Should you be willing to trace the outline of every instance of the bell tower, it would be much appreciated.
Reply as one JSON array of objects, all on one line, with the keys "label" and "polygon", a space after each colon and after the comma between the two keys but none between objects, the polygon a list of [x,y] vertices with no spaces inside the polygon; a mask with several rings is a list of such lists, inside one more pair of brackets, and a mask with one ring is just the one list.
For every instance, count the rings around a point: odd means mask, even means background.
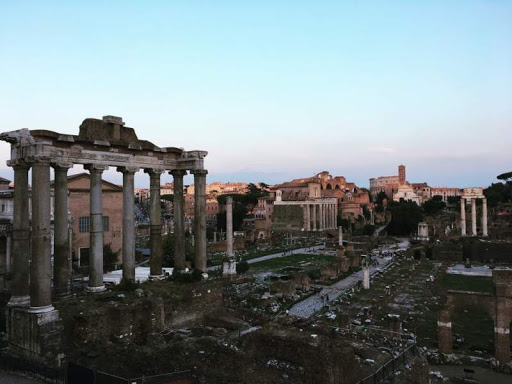
[{"label": "bell tower", "polygon": [[404,165],[399,165],[398,169],[399,185],[403,185],[406,184],[406,169]]}]

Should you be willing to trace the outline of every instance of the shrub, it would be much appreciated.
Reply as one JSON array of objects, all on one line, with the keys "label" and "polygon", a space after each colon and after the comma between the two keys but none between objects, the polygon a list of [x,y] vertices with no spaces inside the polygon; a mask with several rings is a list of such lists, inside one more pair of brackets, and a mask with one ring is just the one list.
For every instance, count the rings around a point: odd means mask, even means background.
[{"label": "shrub", "polygon": [[249,263],[245,260],[241,260],[243,261],[238,262],[236,266],[237,273],[242,274],[246,273],[249,269],[250,267]]}]

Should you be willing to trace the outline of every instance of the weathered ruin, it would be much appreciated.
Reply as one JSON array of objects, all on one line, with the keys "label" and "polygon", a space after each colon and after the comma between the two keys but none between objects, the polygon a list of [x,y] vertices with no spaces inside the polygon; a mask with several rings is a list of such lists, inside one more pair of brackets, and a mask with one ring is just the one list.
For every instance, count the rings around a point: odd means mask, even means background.
[{"label": "weathered ruin", "polygon": [[512,318],[512,270],[493,270],[492,277],[495,290],[495,294],[475,292],[449,290],[447,296],[447,301],[443,308],[440,310],[438,324],[439,348],[440,352],[446,354],[452,354],[452,327],[451,318],[457,306],[476,306],[483,309],[491,316],[494,321],[495,347],[495,357],[501,364],[510,363],[510,325]]},{"label": "weathered ruin", "polygon": [[477,236],[477,223],[476,200],[481,198],[482,202],[482,236],[488,236],[488,221],[487,204],[487,200],[483,192],[482,188],[465,188],[462,196],[461,197],[461,211],[460,215],[461,229],[461,235],[466,237],[466,205],[467,201],[471,202],[471,231],[472,236]]},{"label": "weathered ruin", "polygon": [[[187,151],[173,147],[159,147],[146,140],[139,140],[133,128],[125,127],[121,117],[104,116],[102,120],[88,118],[83,121],[78,135],[62,134],[45,130],[31,130],[25,129],[2,133],[0,139],[11,143],[11,159],[7,162],[14,170],[15,185],[14,198],[13,241],[11,298],[7,310],[7,342],[12,351],[53,364],[58,364],[61,357],[59,350],[61,324],[59,314],[52,304],[52,294],[65,295],[69,293],[71,260],[69,249],[69,237],[67,172],[75,164],[82,164],[90,173],[91,180],[90,197],[90,259],[88,292],[100,292],[105,290],[103,279],[103,235],[101,174],[110,167],[116,167],[118,171],[123,173],[123,280],[135,281],[134,196],[134,173],[143,169],[150,177],[151,198],[150,265],[152,279],[162,278],[162,260],[160,202],[160,175],[168,170],[174,177],[175,189],[175,264],[177,268],[185,268],[183,177],[188,171],[194,175],[195,189],[195,269],[206,272],[206,230],[205,199],[206,171],[203,166],[207,151]],[[55,249],[53,274],[51,261],[50,166],[55,169]],[[28,196],[29,189],[28,170],[32,168],[32,219],[30,228]]]},{"label": "weathered ruin", "polygon": [[230,196],[228,196],[226,202],[226,226],[227,248],[227,254],[223,261],[223,276],[227,277],[231,277],[236,276],[236,260],[234,256],[233,249],[233,198]]}]

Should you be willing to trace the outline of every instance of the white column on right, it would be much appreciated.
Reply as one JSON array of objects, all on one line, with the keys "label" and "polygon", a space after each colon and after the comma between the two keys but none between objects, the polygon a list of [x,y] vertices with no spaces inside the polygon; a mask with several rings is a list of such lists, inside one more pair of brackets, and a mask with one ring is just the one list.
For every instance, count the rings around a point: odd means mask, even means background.
[{"label": "white column on right", "polygon": [[482,236],[487,237],[488,235],[488,231],[487,212],[487,202],[486,198],[483,198],[482,201]]},{"label": "white column on right", "polygon": [[477,199],[473,198],[471,200],[471,206],[472,224],[472,234],[473,236],[477,236],[477,224],[476,205],[476,200]]},{"label": "white column on right", "polygon": [[460,201],[461,203],[461,214],[460,212],[461,220],[460,224],[461,228],[461,234],[462,236],[466,236],[466,223],[465,204],[465,200],[462,196]]}]

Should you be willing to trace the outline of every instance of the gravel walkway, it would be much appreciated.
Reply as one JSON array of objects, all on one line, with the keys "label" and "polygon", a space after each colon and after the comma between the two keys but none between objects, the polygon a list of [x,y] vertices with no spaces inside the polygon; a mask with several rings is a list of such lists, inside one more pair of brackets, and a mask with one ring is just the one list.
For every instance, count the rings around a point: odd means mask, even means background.
[{"label": "gravel walkway", "polygon": [[[291,315],[303,318],[309,318],[327,304],[339,298],[344,291],[351,288],[357,284],[358,282],[363,280],[363,271],[361,270],[329,286],[322,289],[318,294],[311,296],[304,300],[294,305],[289,311],[289,315]],[[385,257],[381,258],[377,258],[378,266],[370,266],[370,275],[374,274],[392,261],[392,257]],[[408,240],[403,240],[399,245],[399,249],[403,250],[408,248],[409,244]],[[383,251],[393,252],[393,250],[384,246]]]}]

